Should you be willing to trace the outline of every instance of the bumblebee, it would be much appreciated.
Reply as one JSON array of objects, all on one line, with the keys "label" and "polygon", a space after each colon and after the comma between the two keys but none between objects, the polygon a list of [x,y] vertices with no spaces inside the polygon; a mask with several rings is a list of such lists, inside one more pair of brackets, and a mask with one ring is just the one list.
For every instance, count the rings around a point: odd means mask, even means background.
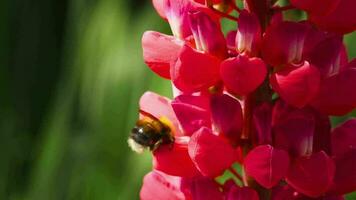
[{"label": "bumblebee", "polygon": [[128,143],[132,150],[138,153],[142,153],[146,149],[153,151],[157,149],[160,145],[165,144],[171,144],[174,142],[174,138],[172,135],[170,127],[163,122],[159,119],[152,115],[144,111],[140,110],[140,113],[144,116],[143,119],[139,119],[133,129],[132,129],[128,139]]}]

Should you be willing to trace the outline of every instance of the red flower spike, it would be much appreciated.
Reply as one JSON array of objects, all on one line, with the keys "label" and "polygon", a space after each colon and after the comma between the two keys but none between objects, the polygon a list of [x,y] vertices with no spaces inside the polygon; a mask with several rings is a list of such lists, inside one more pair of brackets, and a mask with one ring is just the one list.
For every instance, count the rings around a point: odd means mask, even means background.
[{"label": "red flower spike", "polygon": [[256,140],[257,144],[270,144],[272,141],[271,127],[272,117],[272,110],[273,106],[268,103],[264,103],[255,108],[253,115],[253,121],[254,125],[256,128]]},{"label": "red flower spike", "polygon": [[186,199],[186,194],[180,189],[182,180],[183,178],[175,176],[170,176],[158,171],[152,171],[146,175],[145,176],[143,180],[143,184],[140,193],[140,199],[143,200],[179,200]]},{"label": "red flower spike", "polygon": [[212,119],[214,124],[214,128],[222,135],[227,138],[228,138],[231,144],[236,145],[241,135],[242,127],[242,111],[241,106],[239,101],[228,95],[225,94],[221,95],[216,95],[212,97],[211,103]]},{"label": "red flower spike", "polygon": [[179,57],[177,61],[171,68],[171,77],[174,84],[178,89],[182,91],[187,93],[192,92],[196,92],[200,90],[205,89],[213,85],[218,81],[219,77],[219,70],[220,60],[217,58],[207,54],[197,51],[186,45],[182,49]]},{"label": "red flower spike", "polygon": [[190,181],[187,185],[182,187],[185,188],[189,190],[191,194],[192,199],[195,200],[223,200],[223,193],[219,191],[219,186],[213,181],[215,180],[205,177],[197,177]]},{"label": "red flower spike", "polygon": [[153,152],[153,168],[160,171],[173,176],[192,177],[200,175],[199,171],[197,169],[189,156],[188,151],[188,145],[189,137],[176,137],[174,143],[171,145],[163,145]]},{"label": "red flower spike", "polygon": [[256,191],[251,188],[247,187],[241,187],[233,186],[229,191],[227,195],[226,196],[226,200],[259,200],[259,197]]},{"label": "red flower spike", "polygon": [[332,187],[330,189],[329,193],[333,194],[337,194],[339,195],[348,193],[353,192],[356,190],[356,149],[352,149],[347,152],[346,153],[335,158],[336,169]]},{"label": "red flower spike", "polygon": [[340,1],[341,0],[290,0],[291,4],[300,9],[302,9],[311,14],[321,16],[328,14],[335,10]]},{"label": "red flower spike", "polygon": [[289,157],[287,152],[283,150],[276,149],[269,145],[260,145],[251,150],[247,155],[244,161],[244,168],[247,174],[252,177],[261,185],[269,189],[276,185],[287,173],[289,166],[289,161],[290,163]]},{"label": "red flower spike", "polygon": [[223,33],[221,32],[219,24],[218,24],[209,17],[209,15],[203,12],[195,12],[189,14],[189,19],[190,25],[194,38],[197,49],[203,51],[220,58],[223,59],[227,56],[227,51],[226,42]]},{"label": "red flower spike", "polygon": [[153,92],[148,91],[143,94],[140,99],[139,104],[140,110],[144,110],[143,111],[151,114],[158,119],[163,118],[164,118],[168,119],[170,123],[172,123],[170,127],[175,135],[175,136],[179,136],[182,135],[182,134],[179,128],[179,123],[177,118],[172,108],[171,104],[171,100],[165,97],[159,95]]},{"label": "red flower spike", "polygon": [[[329,14],[325,16],[320,16],[311,14],[309,17],[312,22],[316,24],[319,28],[329,31],[344,34],[352,32],[356,30],[356,13],[354,9],[355,9],[356,5],[356,1],[352,0],[341,0],[337,7]],[[325,3],[322,4],[325,5]]]},{"label": "red flower spike", "polygon": [[264,80],[266,76],[267,72],[267,68],[265,64],[261,59],[256,57],[252,58],[248,58],[248,57],[244,55],[240,55],[236,57],[224,60],[221,64],[220,73],[225,85],[229,91],[235,94],[243,96],[248,94],[254,91]]},{"label": "red flower spike", "polygon": [[193,161],[196,166],[202,174],[202,175],[210,177],[215,177],[222,174],[224,170],[230,167],[231,164],[236,161],[237,157],[236,153],[230,144],[218,136],[214,135],[209,128],[203,127],[193,134],[189,142],[188,147],[189,154]]},{"label": "red flower spike", "polygon": [[322,112],[329,115],[336,115],[340,116],[352,111],[356,106],[356,92],[349,92],[354,90],[354,86],[356,85],[356,58],[350,64],[337,74],[334,75],[322,81],[321,86],[319,92],[316,97],[311,104],[313,107]]},{"label": "red flower spike", "polygon": [[332,139],[331,138],[332,146],[332,154],[335,156],[341,156],[346,153],[350,150],[352,149],[356,149],[356,119],[350,119],[344,123],[333,130],[331,135]]},{"label": "red flower spike", "polygon": [[163,78],[170,79],[170,63],[176,60],[178,57],[180,50],[183,46],[183,42],[175,38],[176,37],[166,35],[158,32],[150,31],[146,31],[143,35],[142,39],[143,57],[145,62],[150,68],[150,69]]},{"label": "red flower spike", "polygon": [[282,70],[275,73],[271,75],[270,80],[273,89],[280,95],[283,100],[292,105],[299,108],[303,107],[309,103],[317,94],[319,90],[320,80],[320,74],[317,68],[305,61],[302,65],[298,67],[292,66],[288,66]]},{"label": "red flower spike", "polygon": [[305,38],[309,29],[310,29],[309,25],[295,22],[282,22],[268,27],[265,33],[263,38],[262,53],[264,60],[269,64],[275,67],[291,63],[300,63],[301,61]]},{"label": "red flower spike", "polygon": [[254,13],[250,13],[246,10],[242,10],[244,11],[241,11],[238,20],[238,28],[236,38],[236,46],[239,52],[241,53],[245,53],[251,57],[253,57],[257,56],[261,43],[261,29],[259,21],[257,17]]},{"label": "red flower spike", "polygon": [[287,175],[286,179],[287,183],[293,187],[297,191],[307,196],[315,198],[320,196],[326,192],[331,184],[334,176],[335,170],[335,165],[333,161],[325,152],[322,151],[314,154],[309,157],[303,157],[297,158],[291,166]]},{"label": "red flower spike", "polygon": [[176,98],[172,103],[173,110],[174,110],[179,121],[184,131],[184,134],[189,136],[199,129],[203,126],[207,127],[211,126],[210,112],[209,108],[204,106],[209,105],[209,98],[201,96],[197,96],[181,95]]}]

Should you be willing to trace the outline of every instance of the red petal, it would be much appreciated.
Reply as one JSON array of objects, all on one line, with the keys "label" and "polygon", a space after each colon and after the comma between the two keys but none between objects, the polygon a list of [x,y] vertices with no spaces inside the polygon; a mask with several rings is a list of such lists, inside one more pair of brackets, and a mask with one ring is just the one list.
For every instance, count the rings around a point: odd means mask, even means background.
[{"label": "red petal", "polygon": [[257,17],[254,13],[250,13],[246,10],[242,10],[240,13],[238,20],[238,28],[236,38],[236,43],[238,50],[240,53],[244,52],[248,54],[248,55],[252,57],[257,56],[261,43],[261,29],[259,21]]},{"label": "red petal", "polygon": [[153,5],[155,9],[160,16],[161,17],[164,19],[166,19],[166,15],[165,13],[164,6],[165,0],[152,0]]},{"label": "red petal", "polygon": [[153,71],[159,75],[164,78],[170,79],[170,63],[176,60],[183,45],[182,43],[172,36],[170,36],[157,32],[151,31],[147,31],[143,34],[142,41],[143,53],[143,57],[145,62],[151,69]]},{"label": "red petal", "polygon": [[340,1],[341,0],[293,0],[289,1],[295,6],[300,9],[302,9],[308,12],[309,13],[317,15],[325,15],[331,12],[336,8]]},{"label": "red petal", "polygon": [[145,176],[143,180],[143,184],[140,193],[140,199],[143,200],[180,200],[185,199],[186,196],[180,188],[182,179],[181,177],[174,176],[170,176],[158,171],[152,171],[146,175]]},{"label": "red petal", "polygon": [[207,127],[211,126],[210,112],[209,105],[209,98],[202,96],[180,95],[172,102],[172,106],[181,125],[184,131],[184,135],[191,135],[203,126]]},{"label": "red petal", "polygon": [[263,41],[262,53],[263,57],[266,62],[274,67],[290,63],[300,63],[302,56],[304,42],[309,26],[305,24],[293,22],[281,22],[281,23],[274,25],[268,27],[264,36]]},{"label": "red petal", "polygon": [[308,110],[304,109],[296,109],[286,105],[280,100],[275,106],[273,112],[273,116],[274,146],[278,148],[285,149],[294,156],[300,156],[309,155],[312,153],[313,141],[313,136],[315,128],[315,122],[314,117]]},{"label": "red petal", "polygon": [[332,146],[332,154],[335,156],[341,156],[347,152],[351,149],[356,149],[356,119],[351,119],[336,128],[332,131],[332,140],[331,138]]},{"label": "red petal", "polygon": [[320,81],[320,74],[317,68],[305,61],[303,65],[297,68],[292,66],[289,66],[286,68],[273,74],[270,79],[270,82],[274,90],[280,95],[283,100],[292,105],[299,108],[303,107],[311,101],[317,94],[319,89]]},{"label": "red petal", "polygon": [[188,13],[191,11],[195,11],[197,8],[199,4],[195,3],[194,1],[186,0],[165,0],[164,2],[164,6],[165,14],[167,18],[174,36],[183,39],[191,35],[191,30],[189,24],[189,18]]},{"label": "red petal", "polygon": [[317,152],[322,151],[326,152],[329,155],[331,155],[331,123],[329,117],[314,110],[315,124],[315,129],[313,139],[313,152]]},{"label": "red petal", "polygon": [[215,180],[205,177],[197,177],[190,181],[191,182],[186,183],[185,189],[187,189],[190,191],[192,199],[197,200],[223,200],[223,193],[219,191],[219,186],[213,181]]},{"label": "red petal", "polygon": [[[328,31],[333,31],[338,33],[345,34],[356,30],[356,13],[354,9],[356,6],[356,1],[352,0],[341,0],[340,2],[334,11],[329,14],[325,16],[310,15],[310,20],[319,26],[319,27]],[[325,5],[325,3],[322,4]]]},{"label": "red petal", "polygon": [[256,191],[251,188],[247,187],[241,187],[233,186],[229,191],[229,192],[226,197],[226,200],[259,200],[259,197]]},{"label": "red petal", "polygon": [[204,89],[206,89],[216,83],[219,78],[219,69],[220,61],[219,59],[208,54],[202,53],[197,51],[186,45],[182,49],[179,56],[178,60],[171,69],[171,77],[176,87],[180,90],[184,92],[195,92]]},{"label": "red petal", "polygon": [[352,92],[356,84],[356,62],[352,62],[348,65],[352,65],[341,71],[337,74],[330,77],[322,81],[321,85],[320,90],[316,97],[311,104],[315,108],[324,113],[330,115],[344,115],[353,110],[356,106],[356,92]]},{"label": "red petal", "polygon": [[239,95],[246,95],[254,91],[264,80],[266,76],[267,72],[266,66],[264,62],[259,58],[249,58],[243,55],[239,55],[238,57],[232,58],[227,59],[221,63],[220,73],[226,87],[233,93]]},{"label": "red petal", "polygon": [[209,15],[203,12],[196,12],[194,13],[190,13],[189,16],[190,25],[195,41],[197,49],[203,51],[220,58],[224,59],[227,54],[226,42],[223,33],[222,33],[219,25],[209,17]]},{"label": "red petal", "polygon": [[329,192],[329,193],[336,194],[344,194],[352,192],[354,192],[356,189],[356,149],[351,149],[353,150],[350,150],[346,153],[340,156],[336,157],[335,161],[336,167],[335,175],[334,179],[334,183]]},{"label": "red petal", "polygon": [[[294,200],[297,195],[293,195],[296,193],[291,187],[287,185],[281,186],[280,185],[275,187],[272,190],[271,196],[271,200]],[[300,200],[302,199],[297,199]]]},{"label": "red petal", "polygon": [[257,144],[270,144],[272,141],[271,129],[272,117],[272,105],[268,103],[263,103],[263,104],[255,108],[254,112],[253,113],[253,122],[256,128],[256,140]]},{"label": "red petal", "polygon": [[176,137],[174,142],[172,146],[168,145],[163,145],[153,152],[153,168],[163,172],[170,175],[177,176],[188,177],[192,177],[196,176],[200,174],[189,156],[188,151],[188,143],[189,137]]},{"label": "red petal", "polygon": [[293,187],[297,191],[306,195],[310,197],[314,197],[314,198],[318,197],[327,191],[332,182],[334,175],[335,169],[335,165],[332,159],[325,154],[322,150],[320,153],[316,153],[309,157],[301,157],[295,160],[288,173],[286,179],[287,183]]},{"label": "red petal", "polygon": [[305,58],[307,60],[314,66],[318,68],[320,72],[322,77],[327,77],[338,72],[339,72],[341,59],[340,58],[343,48],[342,37],[338,36],[332,36],[334,37],[330,37],[326,38],[318,43]]},{"label": "red petal", "polygon": [[172,123],[170,127],[175,135],[177,136],[182,135],[180,130],[179,127],[179,123],[177,118],[172,108],[171,104],[171,100],[165,97],[159,95],[153,92],[145,92],[141,97],[139,102],[140,110],[142,110],[150,114],[159,119],[163,118],[168,119],[170,123]]},{"label": "red petal", "polygon": [[227,46],[230,49],[235,49],[236,47],[236,41],[235,43],[237,31],[229,31],[227,34],[226,38]]},{"label": "red petal", "polygon": [[195,164],[201,173],[205,176],[211,177],[215,177],[219,175],[226,169],[235,161],[237,157],[233,148],[224,140],[218,136],[214,135],[208,128],[203,127],[193,134],[189,143],[189,154]]},{"label": "red petal", "polygon": [[239,101],[225,94],[221,95],[217,95],[213,96],[211,101],[212,119],[214,123],[214,126],[220,134],[229,139],[230,143],[234,145],[236,144],[240,137],[242,129],[242,110]]},{"label": "red petal", "polygon": [[261,145],[256,147],[248,153],[244,161],[244,168],[247,174],[252,177],[260,184],[264,187],[269,189],[276,185],[287,173],[289,166],[289,161],[290,163],[289,157],[287,152],[283,150],[276,149],[269,145]]}]

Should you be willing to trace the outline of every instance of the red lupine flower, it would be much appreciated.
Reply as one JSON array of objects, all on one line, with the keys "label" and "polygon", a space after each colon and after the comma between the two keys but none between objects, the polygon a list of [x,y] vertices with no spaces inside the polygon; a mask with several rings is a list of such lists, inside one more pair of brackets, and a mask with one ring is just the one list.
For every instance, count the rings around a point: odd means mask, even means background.
[{"label": "red lupine flower", "polygon": [[239,55],[236,57],[227,59],[221,63],[220,73],[223,81],[228,90],[234,94],[240,95],[242,96],[252,92],[263,82],[265,78],[267,73],[267,69],[265,63],[259,58],[254,57],[250,58],[244,55]]},{"label": "red lupine flower", "polygon": [[[356,59],[349,60],[343,40],[343,34],[356,30],[354,0],[291,0],[291,5],[286,7],[273,6],[274,1],[260,0],[244,0],[244,8],[238,8],[234,1],[170,0],[153,0],[153,4],[159,15],[169,22],[173,36],[151,31],[145,32],[142,39],[144,61],[152,71],[164,78],[171,80],[174,96],[172,100],[147,91],[140,99],[140,118],[129,141],[131,145],[136,141],[141,149],[151,149],[153,157],[153,170],[145,176],[139,197],[144,200],[158,199],[219,200],[344,200],[344,194],[356,191],[356,119],[351,119],[332,129],[330,115],[344,115],[356,109],[356,94],[353,90],[356,85]],[[285,21],[282,12],[289,9],[300,9],[307,12],[308,21]],[[219,19],[224,17],[233,20],[239,25],[224,36]],[[238,18],[232,15],[233,11],[239,12]]]}]

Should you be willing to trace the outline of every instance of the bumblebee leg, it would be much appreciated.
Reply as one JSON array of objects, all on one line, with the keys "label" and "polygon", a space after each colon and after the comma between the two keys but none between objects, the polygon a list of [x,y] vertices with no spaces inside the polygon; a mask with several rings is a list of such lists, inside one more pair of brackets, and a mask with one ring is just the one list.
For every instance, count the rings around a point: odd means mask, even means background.
[{"label": "bumblebee leg", "polygon": [[150,146],[150,150],[153,151],[154,151],[161,145],[163,141],[161,140],[157,141],[153,146]]}]

